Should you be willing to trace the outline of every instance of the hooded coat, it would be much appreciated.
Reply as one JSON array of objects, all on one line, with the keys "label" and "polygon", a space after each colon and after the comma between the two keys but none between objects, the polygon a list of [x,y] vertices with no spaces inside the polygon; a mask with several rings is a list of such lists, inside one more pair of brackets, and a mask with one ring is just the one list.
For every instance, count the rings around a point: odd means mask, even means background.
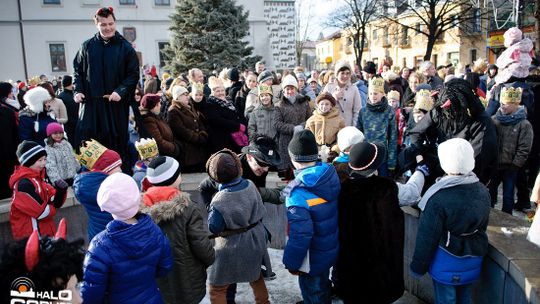
[{"label": "hooded coat", "polygon": [[[403,266],[404,226],[404,215],[399,206],[397,185],[390,179],[377,176],[366,177],[347,177],[342,183],[341,192],[339,196],[339,212],[340,252],[336,267],[337,271],[336,285],[338,293],[346,303],[355,303],[360,295],[363,301],[367,303],[392,303],[401,297],[404,291]],[[358,242],[363,243],[362,249],[358,249]]]},{"label": "hooded coat", "polygon": [[206,293],[206,269],[214,262],[215,254],[211,241],[208,237],[209,233],[204,225],[201,211],[190,199],[187,193],[180,192],[171,200],[161,198],[161,189],[171,187],[152,187],[145,193],[145,197],[149,196],[157,203],[148,207],[143,207],[141,211],[148,214],[168,238],[171,245],[171,249],[174,262],[172,271],[168,276],[158,279],[158,285],[165,303],[199,303],[204,297]]},{"label": "hooded coat", "polygon": [[44,180],[45,170],[39,172],[24,166],[18,166],[8,182],[13,191],[12,202],[10,212],[10,221],[12,233],[14,239],[20,239],[30,236],[33,230],[38,230],[41,235],[45,235],[54,236],[56,229],[54,222],[54,217],[56,210],[62,206],[66,198],[66,190],[57,190],[51,185]]},{"label": "hooded coat", "polygon": [[151,218],[145,214],[137,214],[138,223],[132,225],[121,221],[113,220],[107,225],[106,229],[97,235],[90,243],[84,262],[84,277],[81,289],[82,299],[86,303],[163,303],[155,278],[165,276],[171,270],[173,263],[169,242],[157,225],[153,223]]},{"label": "hooded coat", "polygon": [[[95,139],[103,145],[117,152],[121,155],[127,155],[129,104],[134,101],[135,87],[139,79],[139,61],[137,55],[130,42],[116,32],[114,37],[106,42],[98,33],[83,43],[74,60],[74,94],[81,93],[85,94],[85,99],[80,105],[79,119],[76,129],[75,142],[79,143],[84,140]],[[117,102],[110,102],[102,97],[113,93],[117,93],[121,96],[121,100]]]}]

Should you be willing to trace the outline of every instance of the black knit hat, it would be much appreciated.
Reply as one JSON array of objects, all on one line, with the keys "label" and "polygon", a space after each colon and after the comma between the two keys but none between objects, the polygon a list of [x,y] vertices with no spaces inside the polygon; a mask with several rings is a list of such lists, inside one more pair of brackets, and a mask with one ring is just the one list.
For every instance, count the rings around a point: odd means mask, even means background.
[{"label": "black knit hat", "polygon": [[43,156],[46,156],[47,154],[44,148],[38,144],[32,141],[25,140],[20,143],[17,149],[16,154],[19,160],[20,164],[26,167],[30,167],[39,159]]},{"label": "black knit hat", "polygon": [[211,179],[217,182],[222,184],[229,183],[233,181],[242,175],[242,166],[238,157],[234,152],[228,149],[223,149],[211,155],[206,164],[206,170]]},{"label": "black knit hat", "polygon": [[288,146],[288,149],[291,160],[301,163],[304,162],[312,162],[317,161],[318,157],[318,149],[316,141],[314,135],[311,131],[307,130],[303,130],[295,133]]},{"label": "black knit hat", "polygon": [[227,74],[228,78],[232,81],[239,81],[239,72],[237,68],[233,68],[229,69]]},{"label": "black knit hat", "polygon": [[364,72],[371,74],[376,74],[376,66],[374,62],[371,61],[367,61],[363,69]]},{"label": "black knit hat", "polygon": [[363,176],[369,176],[374,173],[377,169],[382,163],[385,159],[386,155],[386,150],[384,146],[380,144],[371,143],[367,142],[362,142],[354,145],[352,147],[349,154],[349,168],[356,174]]},{"label": "black knit hat", "polygon": [[181,172],[180,164],[173,158],[166,156],[158,156],[152,160],[149,164],[147,168],[147,174],[146,178],[152,185],[157,186],[165,186],[172,185],[177,179]]}]

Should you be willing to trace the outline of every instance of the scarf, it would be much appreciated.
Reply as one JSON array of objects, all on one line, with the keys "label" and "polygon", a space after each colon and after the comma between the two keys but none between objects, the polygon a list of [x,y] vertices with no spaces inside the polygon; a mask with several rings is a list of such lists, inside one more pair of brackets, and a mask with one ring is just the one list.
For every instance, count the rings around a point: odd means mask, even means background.
[{"label": "scarf", "polygon": [[219,106],[236,112],[236,109],[233,103],[228,100],[224,99],[226,100],[219,99],[213,96],[211,96],[208,98],[208,102],[213,103]]},{"label": "scarf", "polygon": [[459,185],[471,184],[475,183],[479,181],[478,177],[472,172],[464,175],[453,176],[455,175],[446,175],[437,179],[435,184],[430,187],[426,192],[418,204],[418,206],[423,212],[429,199],[437,192],[442,189],[453,187]]},{"label": "scarf", "polygon": [[368,102],[367,105],[368,110],[375,112],[384,112],[388,107],[389,106],[387,100],[386,102],[386,97],[385,99],[384,96],[382,100],[375,104],[370,103],[372,102]]},{"label": "scarf", "polygon": [[496,119],[503,125],[515,125],[525,119],[526,119],[527,115],[526,111],[524,106],[519,106],[518,110],[511,114],[506,114],[506,115],[501,112],[500,109],[496,112]]},{"label": "scarf", "polygon": [[288,97],[286,96],[285,98],[292,104],[294,104],[296,101],[296,95],[291,97],[290,96]]}]

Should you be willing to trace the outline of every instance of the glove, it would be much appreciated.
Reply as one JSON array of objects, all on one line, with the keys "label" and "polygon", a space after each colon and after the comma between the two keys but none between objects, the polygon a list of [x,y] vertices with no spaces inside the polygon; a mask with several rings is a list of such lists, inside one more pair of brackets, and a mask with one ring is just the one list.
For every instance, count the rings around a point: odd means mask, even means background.
[{"label": "glove", "polygon": [[243,133],[244,133],[246,129],[245,125],[241,124],[240,125],[239,131]]},{"label": "glove", "polygon": [[420,172],[426,177],[430,175],[429,168],[425,163],[423,164],[422,164],[416,167],[416,171],[418,171]]},{"label": "glove", "polygon": [[65,189],[69,187],[68,183],[65,181],[61,179],[60,179],[56,181],[55,180],[54,184],[56,188]]},{"label": "glove", "polygon": [[295,127],[294,125],[293,133],[296,133],[303,130],[305,128],[301,125],[296,125]]}]

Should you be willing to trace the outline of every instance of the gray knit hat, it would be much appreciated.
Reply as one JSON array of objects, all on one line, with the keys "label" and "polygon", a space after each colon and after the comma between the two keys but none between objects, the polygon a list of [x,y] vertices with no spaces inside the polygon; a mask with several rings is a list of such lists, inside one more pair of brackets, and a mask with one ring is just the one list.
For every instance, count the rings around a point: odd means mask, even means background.
[{"label": "gray knit hat", "polygon": [[173,184],[177,179],[181,172],[180,164],[173,158],[166,156],[158,156],[151,161],[148,166],[147,171],[147,175],[146,177],[149,182],[155,186],[167,186]]},{"label": "gray knit hat", "polygon": [[257,80],[259,84],[269,79],[273,79],[274,78],[273,74],[269,71],[267,70],[265,70],[261,72],[258,77]]}]

